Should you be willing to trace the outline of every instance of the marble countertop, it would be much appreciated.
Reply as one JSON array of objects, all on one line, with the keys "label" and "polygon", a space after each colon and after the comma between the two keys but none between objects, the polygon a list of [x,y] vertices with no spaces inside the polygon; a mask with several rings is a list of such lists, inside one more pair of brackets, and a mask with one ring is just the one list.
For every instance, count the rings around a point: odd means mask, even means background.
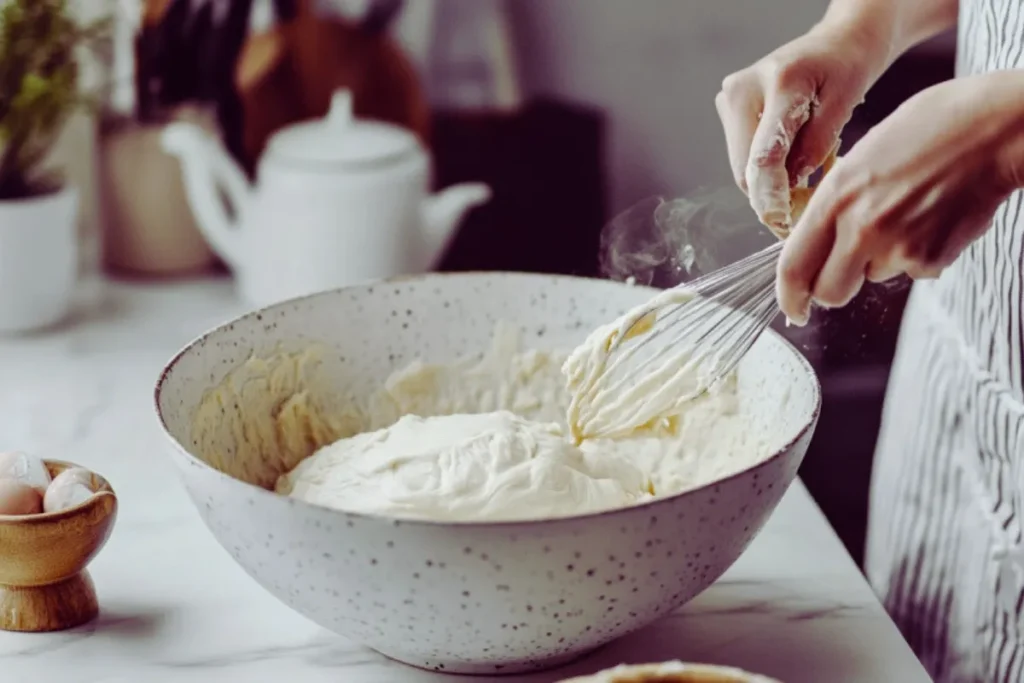
[{"label": "marble countertop", "polygon": [[[173,352],[199,333],[244,311],[227,279],[143,286],[90,280],[82,285],[80,307],[62,327],[35,336],[0,339],[0,446],[77,462],[100,472],[112,482],[122,504],[111,541],[90,566],[101,603],[101,617],[85,627],[57,634],[0,634],[1,679],[6,682],[66,681],[70,683],[274,682],[433,683],[463,679],[409,669],[321,629],[274,599],[247,576],[205,529],[163,451],[152,405],[152,388],[160,368]],[[890,621],[803,485],[797,482],[751,548],[718,583],[679,612],[559,672],[495,679],[515,683],[546,683],[624,662],[679,659],[729,664],[776,676],[787,683],[925,683],[930,680]]]}]

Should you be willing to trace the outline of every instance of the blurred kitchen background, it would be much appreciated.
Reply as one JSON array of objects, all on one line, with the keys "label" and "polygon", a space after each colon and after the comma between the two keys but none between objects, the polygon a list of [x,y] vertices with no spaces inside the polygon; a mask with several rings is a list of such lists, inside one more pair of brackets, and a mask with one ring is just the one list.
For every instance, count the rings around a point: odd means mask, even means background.
[{"label": "blurred kitchen background", "polygon": [[[295,121],[324,116],[338,87],[349,88],[357,117],[389,121],[411,130],[430,151],[436,188],[468,180],[488,183],[493,197],[463,219],[437,267],[446,270],[507,269],[600,276],[601,230],[610,219],[649,195],[679,196],[730,185],[724,143],[712,100],[723,77],[806,30],[824,11],[826,0],[629,0],[216,0],[68,0],[81,22],[111,16],[111,49],[94,54],[81,64],[80,87],[101,94],[100,106],[80,111],[67,122],[49,158],[78,190],[80,278],[108,277],[139,282],[230,275],[195,223],[182,183],[179,162],[162,150],[159,134],[170,121],[190,120],[217,136],[241,167],[251,173],[270,135]],[[854,557],[861,561],[869,477],[883,394],[908,284],[873,287],[845,310],[818,313],[810,330],[783,330],[816,364],[824,386],[824,413],[801,474]],[[955,37],[945,35],[905,55],[871,92],[843,136],[847,147],[912,93],[953,75]],[[741,227],[715,235],[713,224],[698,239],[729,238],[749,252],[766,240],[749,215]]]}]

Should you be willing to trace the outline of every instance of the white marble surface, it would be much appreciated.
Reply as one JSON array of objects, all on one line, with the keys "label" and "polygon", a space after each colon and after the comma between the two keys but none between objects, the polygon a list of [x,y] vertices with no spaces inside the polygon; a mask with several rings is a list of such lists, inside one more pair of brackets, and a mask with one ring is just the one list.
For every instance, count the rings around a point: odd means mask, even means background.
[{"label": "white marble surface", "polygon": [[[0,340],[0,446],[26,449],[42,456],[77,461],[106,475],[117,491],[122,506],[111,540],[90,567],[100,597],[102,616],[87,627],[59,634],[0,634],[0,679],[5,683],[64,681],[71,683],[273,682],[432,683],[459,679],[406,668],[317,627],[272,598],[242,572],[201,524],[162,449],[152,405],[152,387],[160,367],[176,349],[200,332],[243,311],[227,280],[145,286],[94,282],[82,286],[83,305],[72,321],[58,329],[30,337]],[[732,664],[779,677],[787,683],[926,683],[928,679],[804,488],[798,482],[749,551],[716,585],[677,614],[625,639],[562,671],[500,680],[544,683],[618,663],[677,658]]]}]

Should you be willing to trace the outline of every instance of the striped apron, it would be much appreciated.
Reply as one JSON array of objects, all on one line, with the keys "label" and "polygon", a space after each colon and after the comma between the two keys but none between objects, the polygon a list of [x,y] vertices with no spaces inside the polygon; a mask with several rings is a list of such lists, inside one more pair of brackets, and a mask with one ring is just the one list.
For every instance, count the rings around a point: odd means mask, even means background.
[{"label": "striped apron", "polygon": [[[939,280],[915,283],[906,312],[886,399],[873,476],[866,566],[868,577],[899,627],[937,682],[1024,682],[1024,412],[1024,321],[1022,307],[1024,288],[1024,196],[1017,191],[998,210],[988,234],[973,244]],[[961,0],[957,72],[962,76],[1000,69],[1024,67],[1024,0]]]}]

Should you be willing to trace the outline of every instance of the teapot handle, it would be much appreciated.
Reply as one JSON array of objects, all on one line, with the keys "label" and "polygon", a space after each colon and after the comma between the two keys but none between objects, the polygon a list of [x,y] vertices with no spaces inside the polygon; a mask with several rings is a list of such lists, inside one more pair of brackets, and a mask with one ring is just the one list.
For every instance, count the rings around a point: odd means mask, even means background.
[{"label": "teapot handle", "polygon": [[210,221],[208,235],[211,240],[221,243],[224,257],[236,264],[240,258],[243,238],[240,217],[251,197],[250,186],[246,177],[239,167],[232,162],[226,154],[215,156],[209,167],[211,175],[213,193],[209,193],[209,201],[216,204],[209,208],[209,213],[217,212],[219,220]]},{"label": "teapot handle", "polygon": [[242,247],[243,236],[239,219],[251,197],[250,186],[244,174],[217,141],[193,125],[181,122],[169,124],[162,133],[162,141],[164,150],[181,158],[184,186],[198,226],[215,251],[233,267],[237,267],[243,258]]}]

